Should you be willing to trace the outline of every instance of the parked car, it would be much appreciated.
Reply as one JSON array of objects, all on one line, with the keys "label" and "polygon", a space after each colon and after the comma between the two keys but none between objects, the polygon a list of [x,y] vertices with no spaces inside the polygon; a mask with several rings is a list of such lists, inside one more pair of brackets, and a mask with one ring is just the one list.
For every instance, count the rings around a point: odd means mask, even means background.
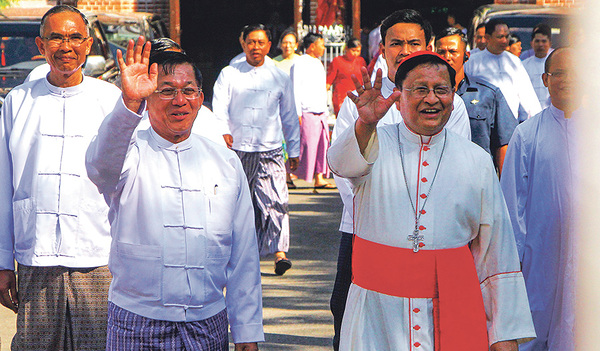
[{"label": "parked car", "polygon": [[495,18],[502,20],[509,26],[510,32],[519,36],[522,42],[522,51],[524,52],[530,48],[531,34],[535,26],[540,23],[546,23],[552,28],[552,47],[565,46],[569,44],[570,32],[569,22],[576,13],[577,9],[561,7],[556,7],[540,5],[530,5],[522,4],[510,5],[492,4],[490,5],[484,5],[475,10],[469,30],[469,40],[471,47],[474,47],[474,29],[481,23],[487,23],[490,19]]},{"label": "parked car", "polygon": [[162,20],[160,16],[156,14],[141,12],[136,12],[132,13],[99,13],[98,18],[105,32],[114,56],[116,57],[116,50],[120,49],[125,52],[129,39],[137,40],[140,35],[145,37],[148,40],[164,37],[168,37],[169,35],[166,25]]},{"label": "parked car", "polygon": [[[35,43],[35,38],[39,36],[40,22],[43,15],[49,8],[9,8],[0,10],[0,97],[4,97],[14,87],[21,84],[33,69],[46,62],[44,56],[40,54]],[[84,68],[84,74],[111,82],[115,81],[119,73],[115,60],[110,50],[105,34],[95,14],[84,12],[89,21],[90,36],[93,37],[93,43]]]}]

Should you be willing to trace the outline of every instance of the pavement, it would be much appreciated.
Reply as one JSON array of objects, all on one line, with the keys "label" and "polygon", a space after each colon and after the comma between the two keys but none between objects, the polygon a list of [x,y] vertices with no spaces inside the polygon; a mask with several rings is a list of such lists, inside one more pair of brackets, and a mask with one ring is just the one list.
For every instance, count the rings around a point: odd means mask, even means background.
[{"label": "pavement", "polygon": [[[333,334],[333,321],[329,306],[329,300],[335,277],[339,239],[338,231],[341,215],[342,203],[336,190],[327,190],[319,189],[317,194],[313,193],[312,184],[299,180],[295,180],[298,189],[290,190],[290,226],[291,234],[290,249],[287,256],[293,263],[293,267],[282,276],[275,276],[273,258],[268,257],[261,259],[261,271],[263,291],[263,309],[265,342],[258,345],[261,351],[290,351],[294,350],[311,351],[332,350],[331,341]],[[15,332],[16,315],[0,305],[0,351],[10,350],[10,341]],[[229,349],[233,350],[233,343]]]}]

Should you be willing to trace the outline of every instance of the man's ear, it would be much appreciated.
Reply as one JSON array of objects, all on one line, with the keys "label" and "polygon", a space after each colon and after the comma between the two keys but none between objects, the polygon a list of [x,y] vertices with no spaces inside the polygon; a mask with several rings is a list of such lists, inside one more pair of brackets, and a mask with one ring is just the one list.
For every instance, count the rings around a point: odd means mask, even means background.
[{"label": "man's ear", "polygon": [[465,63],[469,60],[470,56],[470,52],[465,52],[464,58],[463,59]]},{"label": "man's ear", "polygon": [[39,51],[42,56],[45,56],[45,48],[43,40],[39,36],[35,38],[36,47],[37,46]]},{"label": "man's ear", "polygon": [[381,43],[380,41],[379,45],[382,57],[385,59],[385,48],[382,41]]},{"label": "man's ear", "polygon": [[542,76],[542,80],[545,87],[548,88],[548,79],[549,77],[547,73],[543,73]]}]

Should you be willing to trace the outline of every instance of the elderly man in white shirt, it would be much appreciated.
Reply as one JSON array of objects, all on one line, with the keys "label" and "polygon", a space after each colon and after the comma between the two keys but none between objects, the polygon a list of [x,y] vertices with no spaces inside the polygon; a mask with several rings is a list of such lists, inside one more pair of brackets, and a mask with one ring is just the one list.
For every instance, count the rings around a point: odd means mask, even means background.
[{"label": "elderly man in white shirt", "polygon": [[[123,97],[100,127],[97,138],[90,144],[87,155],[88,174],[110,204],[111,232],[113,239],[109,266],[113,275],[109,297],[107,350],[128,350],[144,348],[228,350],[227,330],[229,321],[236,350],[258,350],[257,343],[263,340],[260,272],[252,206],[245,175],[238,157],[225,147],[192,133],[191,128],[202,102],[201,77],[191,58],[180,52],[163,52],[149,57],[150,45],[140,37],[136,45],[130,40],[125,61],[119,51],[118,58],[122,74]],[[147,100],[151,129],[137,130],[144,106]]]},{"label": "elderly man in white shirt", "polygon": [[508,44],[509,27],[499,19],[492,19],[485,26],[487,46],[485,50],[472,54],[465,65],[465,74],[470,77],[482,79],[500,88],[514,116],[521,122],[540,112],[541,107],[530,80],[520,59],[504,50]]},{"label": "elderly man in white shirt", "polygon": [[[106,350],[106,301],[111,277],[107,265],[111,240],[107,215],[108,207],[85,174],[85,150],[106,115],[113,109],[120,95],[119,89],[112,84],[84,76],[81,68],[92,45],[85,16],[75,8],[65,5],[52,7],[44,16],[36,43],[49,65],[51,71],[42,78],[25,83],[13,89],[7,96],[2,108],[2,120],[0,124],[0,303],[17,313],[17,331],[12,344],[13,349],[26,350],[62,350],[70,348],[88,350]],[[18,290],[14,270],[14,260],[18,263]]]},{"label": "elderly man in white shirt", "polygon": [[289,247],[288,193],[282,147],[282,133],[285,138],[291,171],[297,169],[300,150],[299,123],[295,110],[290,79],[287,74],[275,66],[272,60],[266,60],[271,45],[270,32],[263,24],[245,26],[244,33],[244,50],[246,54],[246,61],[225,67],[221,72],[213,89],[213,109],[215,114],[229,129],[224,137],[229,146],[237,153],[241,160],[248,179],[255,209],[259,251],[262,256],[275,254],[275,272],[280,276],[293,265],[286,255]]}]

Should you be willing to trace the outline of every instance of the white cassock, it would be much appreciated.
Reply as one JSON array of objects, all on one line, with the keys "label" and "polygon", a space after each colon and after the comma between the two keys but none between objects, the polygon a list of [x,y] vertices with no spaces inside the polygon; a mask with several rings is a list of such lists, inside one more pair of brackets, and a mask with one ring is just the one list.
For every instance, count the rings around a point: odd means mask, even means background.
[{"label": "white cassock", "polygon": [[[338,175],[350,179],[354,187],[354,214],[355,242],[361,240],[412,254],[414,240],[407,240],[415,227],[415,213],[421,213],[418,223],[419,233],[422,237],[419,251],[413,255],[428,254],[424,251],[460,248],[470,243],[475,269],[473,280],[477,294],[482,293],[490,344],[504,340],[527,339],[535,336],[511,225],[494,167],[488,154],[478,146],[446,129],[431,137],[423,137],[412,132],[402,123],[378,126],[362,157],[353,128],[347,128],[330,147],[328,157],[330,168]],[[416,350],[434,350],[434,313],[445,311],[434,311],[434,299],[398,297],[363,288],[353,282],[350,288],[342,326],[340,350]],[[391,272],[402,267],[384,265],[375,269]],[[362,264],[353,251],[353,273]],[[400,146],[404,157],[406,184],[400,154]],[[481,319],[481,327],[485,336],[485,320]],[[398,282],[391,273],[388,282]],[[408,197],[409,192],[415,208]],[[442,162],[437,170],[442,153]],[[445,334],[442,328],[442,341]]]},{"label": "white cassock", "polygon": [[493,54],[486,49],[472,55],[464,66],[466,75],[473,78],[477,77],[490,83],[500,88],[513,114],[519,121],[523,121],[537,114],[542,110],[528,75],[519,58],[507,52],[503,52],[498,55]]},{"label": "white cassock", "polygon": [[[453,104],[454,108],[448,121],[444,127],[470,140],[471,138],[471,132],[468,114],[463,100],[459,97],[455,97]],[[349,182],[345,179],[337,177],[334,173],[335,181],[344,205],[340,227],[340,231],[348,233],[353,233],[352,209],[352,192]],[[338,114],[332,135],[332,142],[336,140],[339,135],[349,127],[352,126],[358,117],[356,106],[349,98],[345,98]],[[403,120],[400,112],[394,104],[388,111],[383,118],[379,121],[378,126],[400,123]],[[383,97],[387,98],[392,94],[395,84],[388,79],[387,75],[383,75],[381,93]]]},{"label": "white cassock", "polygon": [[548,88],[544,86],[542,78],[544,71],[545,62],[548,56],[548,55],[542,58],[535,57],[537,56],[532,56],[522,61],[523,65],[529,76],[531,82],[539,101],[542,108],[543,109],[547,108],[550,104],[550,96],[548,90]]},{"label": "white cassock", "polygon": [[522,346],[520,350],[544,350],[567,351],[574,350],[575,316],[574,310],[575,292],[575,255],[574,208],[578,208],[573,197],[573,187],[577,182],[577,138],[575,120],[565,118],[562,111],[552,105],[516,128],[508,147],[501,179],[501,183],[513,225],[518,249],[521,260],[533,318],[538,338]]}]

